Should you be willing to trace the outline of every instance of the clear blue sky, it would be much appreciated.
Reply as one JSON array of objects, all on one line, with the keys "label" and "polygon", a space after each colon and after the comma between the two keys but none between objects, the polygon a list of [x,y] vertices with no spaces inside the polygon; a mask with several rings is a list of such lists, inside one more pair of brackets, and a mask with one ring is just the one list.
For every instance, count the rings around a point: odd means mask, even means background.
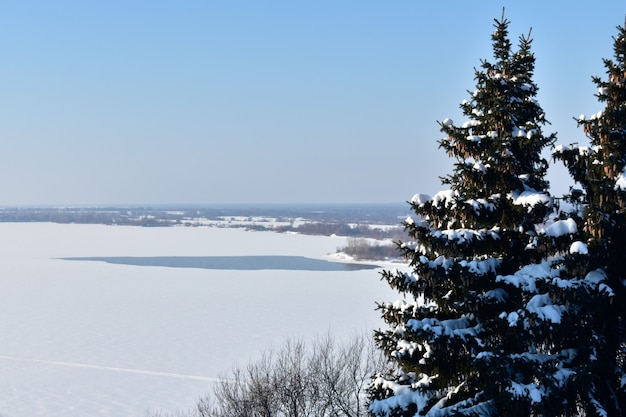
[{"label": "clear blue sky", "polygon": [[[626,5],[623,0],[591,2],[514,1],[444,2],[346,0],[288,1],[27,1],[0,2],[0,205],[216,203],[404,202],[417,192],[432,194],[442,188],[438,177],[450,173],[451,162],[435,143],[441,136],[436,121],[448,117],[461,122],[459,103],[474,89],[473,70],[483,58],[491,59],[491,25],[505,5],[513,42],[532,27],[539,99],[561,143],[587,143],[572,117],[600,111],[591,75],[604,75],[603,58],[612,58],[612,37],[625,19]],[[563,194],[570,182],[563,170],[552,169],[550,177],[555,195]]]}]

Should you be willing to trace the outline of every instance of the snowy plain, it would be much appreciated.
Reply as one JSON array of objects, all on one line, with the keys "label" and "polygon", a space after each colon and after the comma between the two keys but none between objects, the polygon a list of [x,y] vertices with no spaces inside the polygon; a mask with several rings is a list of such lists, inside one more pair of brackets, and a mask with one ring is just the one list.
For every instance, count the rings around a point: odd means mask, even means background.
[{"label": "snowy plain", "polygon": [[234,228],[188,227],[145,228],[130,226],[83,225],[42,223],[0,223],[0,393],[0,417],[37,417],[105,417],[144,416],[148,413],[171,412],[192,408],[199,397],[208,394],[216,379],[227,374],[234,364],[243,365],[258,357],[263,350],[278,346],[288,337],[312,338],[330,332],[340,340],[356,332],[369,331],[382,325],[374,303],[397,298],[380,279],[378,270],[340,271],[298,271],[270,270],[248,271],[134,266],[88,261],[67,261],[59,258],[99,256],[218,256],[275,255],[331,259],[337,248],[345,245],[345,238],[257,232]]}]

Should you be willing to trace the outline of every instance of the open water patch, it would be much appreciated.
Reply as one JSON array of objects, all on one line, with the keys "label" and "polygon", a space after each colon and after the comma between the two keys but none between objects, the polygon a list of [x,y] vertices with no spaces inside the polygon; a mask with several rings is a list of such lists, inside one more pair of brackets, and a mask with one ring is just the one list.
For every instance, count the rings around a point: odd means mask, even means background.
[{"label": "open water patch", "polygon": [[222,270],[281,270],[304,271],[354,271],[380,268],[379,266],[370,264],[336,262],[299,256],[167,256],[145,257],[70,257],[60,259],[72,261],[97,261],[115,264],[138,266],[149,266],[179,268],[192,268]]}]

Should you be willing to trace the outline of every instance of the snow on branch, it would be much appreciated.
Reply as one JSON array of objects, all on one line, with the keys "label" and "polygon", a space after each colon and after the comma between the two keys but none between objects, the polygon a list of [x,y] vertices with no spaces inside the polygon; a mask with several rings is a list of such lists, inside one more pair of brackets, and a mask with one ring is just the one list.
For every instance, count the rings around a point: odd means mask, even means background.
[{"label": "snow on branch", "polygon": [[553,323],[561,323],[562,313],[566,310],[565,306],[553,304],[549,294],[537,294],[530,299],[526,306],[526,310],[537,315],[540,319],[549,321]]},{"label": "snow on branch", "polygon": [[473,320],[473,316],[465,316],[458,319],[439,320],[434,318],[416,319],[411,319],[407,321],[407,329],[416,330],[430,331],[437,337],[441,336],[454,337],[458,337],[464,341],[466,341],[468,337],[475,337],[481,328],[481,325],[471,325]]},{"label": "snow on branch", "polygon": [[423,375],[421,379],[408,385],[398,383],[394,381],[390,381],[380,376],[374,379],[372,386],[393,392],[393,396],[380,400],[373,400],[370,404],[369,409],[372,414],[378,416],[388,416],[395,415],[395,410],[401,409],[406,410],[412,404],[416,404],[419,409],[423,409],[426,405],[430,397],[416,390],[422,387],[428,387],[434,377]]},{"label": "snow on branch", "polygon": [[470,120],[465,122],[464,122],[461,127],[461,128],[466,129],[470,129],[474,127],[480,126],[482,124],[480,121],[476,120]]},{"label": "snow on branch", "polygon": [[488,259],[465,261],[467,260],[463,260],[459,262],[460,266],[463,267],[468,268],[469,272],[480,275],[484,275],[488,273],[495,273],[498,267],[502,263],[502,259],[490,258],[486,258]]},{"label": "snow on branch", "polygon": [[616,190],[625,191],[626,189],[626,166],[623,171],[618,175],[616,180],[614,189]]},{"label": "snow on branch", "polygon": [[550,225],[545,229],[545,235],[552,237],[558,237],[568,235],[572,235],[578,232],[576,223],[573,219],[569,218],[570,219],[556,221]]},{"label": "snow on branch", "polygon": [[[492,212],[495,210],[496,206],[493,202],[483,198],[478,199],[470,199],[466,200],[466,204],[470,205],[473,209],[476,214],[478,214],[483,210],[481,209],[486,209]],[[495,198],[499,198],[499,194],[498,196]]]},{"label": "snow on branch", "polygon": [[509,284],[522,289],[525,291],[533,293],[537,291],[536,282],[540,280],[550,280],[559,276],[560,271],[552,266],[552,261],[546,261],[538,264],[531,264],[525,266],[511,275],[502,276],[502,275],[496,277],[496,282],[501,282]]},{"label": "snow on branch", "polygon": [[569,252],[573,254],[577,253],[583,255],[587,255],[588,253],[588,246],[584,243],[580,241],[576,241],[571,244]]},{"label": "snow on branch", "polygon": [[458,195],[458,192],[451,190],[446,190],[440,191],[433,196],[432,200],[432,205],[436,207],[441,207],[439,206],[448,207],[454,207],[456,204],[455,199]]},{"label": "snow on branch", "polygon": [[557,145],[554,149],[553,153],[556,155],[561,154],[568,152],[577,151],[579,156],[587,157],[601,150],[601,146],[595,146],[591,147],[587,146],[579,146],[574,144],[566,145]]},{"label": "snow on branch", "polygon": [[518,398],[522,397],[526,397],[530,399],[532,403],[541,403],[544,392],[545,394],[544,389],[540,387],[535,384],[523,384],[515,382],[512,382],[510,387],[506,388],[514,397]]},{"label": "snow on branch", "polygon": [[419,194],[419,193],[414,195],[411,199],[411,203],[412,203],[416,205],[421,205],[426,203],[427,202],[432,200],[432,197],[426,194]]},{"label": "snow on branch", "polygon": [[520,205],[525,207],[529,207],[529,209],[538,205],[543,205],[550,206],[554,203],[552,197],[545,193],[534,191],[536,190],[529,190],[519,193],[512,193],[508,195],[514,205]]}]

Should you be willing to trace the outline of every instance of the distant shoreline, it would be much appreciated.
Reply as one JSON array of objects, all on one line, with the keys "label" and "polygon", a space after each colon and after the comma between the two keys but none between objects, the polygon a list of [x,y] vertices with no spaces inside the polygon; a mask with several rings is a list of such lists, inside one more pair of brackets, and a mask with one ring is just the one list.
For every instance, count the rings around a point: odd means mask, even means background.
[{"label": "distant shoreline", "polygon": [[238,228],[254,231],[270,231],[280,233],[293,233],[322,236],[338,236],[351,238],[345,247],[337,248],[337,252],[358,261],[384,261],[394,258],[395,250],[391,243],[401,239],[405,236],[401,222],[409,215],[409,204],[338,204],[294,205],[278,204],[274,205],[183,206],[167,205],[156,207],[126,206],[112,207],[26,207],[0,208],[0,223],[22,223],[45,222],[65,224],[96,224],[116,226],[157,227],[203,227]]},{"label": "distant shoreline", "polygon": [[233,227],[253,227],[282,226],[306,223],[398,226],[408,213],[408,205],[392,204],[318,204],[314,205],[292,204],[278,204],[274,205],[216,205],[212,206],[174,205],[148,206],[48,207],[23,206],[9,207],[0,207],[0,222],[43,222],[149,226],[201,225],[206,224]]}]

